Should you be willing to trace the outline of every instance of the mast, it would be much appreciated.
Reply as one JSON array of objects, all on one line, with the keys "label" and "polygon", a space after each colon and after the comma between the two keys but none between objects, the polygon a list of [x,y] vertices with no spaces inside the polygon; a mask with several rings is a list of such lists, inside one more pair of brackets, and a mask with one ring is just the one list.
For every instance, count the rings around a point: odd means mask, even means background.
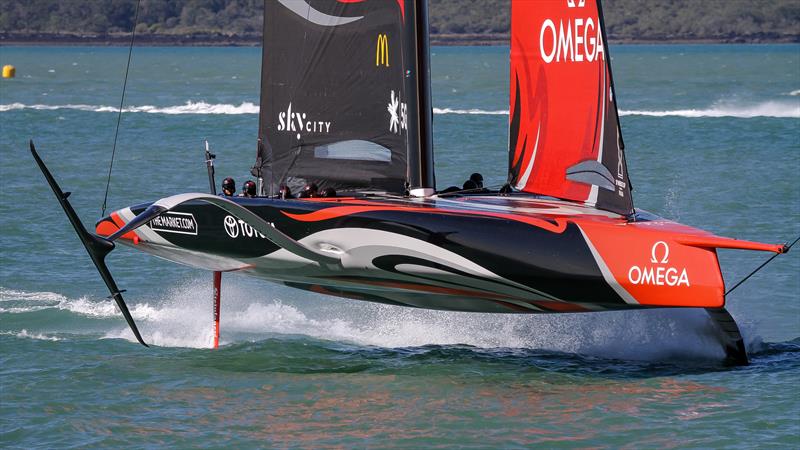
[{"label": "mast", "polygon": [[427,0],[404,0],[406,4],[405,8],[415,20],[409,20],[407,25],[408,29],[404,36],[406,40],[404,47],[406,51],[406,92],[413,93],[408,100],[409,119],[408,124],[408,175],[409,193],[413,196],[429,196],[435,192],[433,145],[432,107],[430,77],[430,50]]}]

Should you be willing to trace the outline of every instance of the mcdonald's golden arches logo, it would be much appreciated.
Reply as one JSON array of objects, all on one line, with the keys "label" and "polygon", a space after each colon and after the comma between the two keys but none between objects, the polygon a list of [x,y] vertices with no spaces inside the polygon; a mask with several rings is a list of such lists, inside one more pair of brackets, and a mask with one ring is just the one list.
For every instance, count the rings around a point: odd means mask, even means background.
[{"label": "mcdonald's golden arches logo", "polygon": [[382,66],[389,67],[389,46],[388,37],[386,34],[380,33],[377,38],[376,48],[375,63],[376,66]]}]

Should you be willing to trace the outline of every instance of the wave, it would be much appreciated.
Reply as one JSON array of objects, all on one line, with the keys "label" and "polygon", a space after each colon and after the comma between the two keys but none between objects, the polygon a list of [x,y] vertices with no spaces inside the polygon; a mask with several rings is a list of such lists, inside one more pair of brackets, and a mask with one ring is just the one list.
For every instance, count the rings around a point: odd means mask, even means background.
[{"label": "wave", "polygon": [[788,93],[788,95],[793,96],[800,96],[800,89],[796,90],[794,90]]},{"label": "wave", "polygon": [[433,108],[433,114],[448,114],[471,115],[508,115],[510,111],[506,110],[492,110],[470,109],[462,109],[440,108]]},{"label": "wave", "polygon": [[693,118],[718,118],[722,117],[743,118],[765,117],[782,118],[800,118],[800,104],[794,103],[790,104],[781,102],[770,101],[748,106],[740,105],[720,105],[705,109],[695,109],[665,110],[661,111],[655,110],[619,110],[620,116],[640,116],[663,117],[671,116]]},{"label": "wave", "polygon": [[[748,106],[722,105],[704,109],[656,110],[619,110],[620,116],[647,116],[658,117],[675,116],[693,118],[708,118],[723,117],[744,118],[763,117],[786,118],[800,118],[800,104],[791,104],[771,101]],[[494,115],[509,115],[508,110],[454,109],[448,108],[434,108],[433,113],[438,114]],[[800,95],[800,90],[794,91],[789,95]]]},{"label": "wave", "polygon": [[0,302],[17,301],[31,301],[35,302],[48,301],[53,301],[58,302],[66,299],[66,297],[60,294],[49,292],[30,292],[22,291],[0,287]]},{"label": "wave", "polygon": [[10,335],[18,338],[38,340],[53,341],[61,341],[62,339],[58,337],[39,333],[31,333],[26,330],[27,329],[23,329],[18,332],[0,332],[0,335]]},{"label": "wave", "polygon": [[[190,114],[230,115],[253,114],[258,114],[259,106],[251,102],[244,102],[239,105],[227,104],[211,104],[201,101],[197,102],[187,101],[184,105],[159,107],[150,105],[125,107],[122,112],[129,113],[144,113],[173,115]],[[0,105],[0,112],[29,109],[36,110],[60,110],[64,109],[91,112],[105,112],[118,113],[118,107],[111,106],[79,104],[51,105],[38,104],[30,105],[18,103]]]},{"label": "wave", "polygon": [[[66,311],[86,317],[101,318],[108,318],[115,317],[119,314],[115,303],[110,300],[96,300],[86,297],[80,297],[76,299],[72,299],[60,294],[49,292],[28,292],[0,287],[0,309],[0,313],[16,314],[34,312],[52,309]],[[145,319],[152,315],[152,309],[146,304],[136,304],[131,313],[135,312],[138,317]]]},{"label": "wave", "polygon": [[[150,105],[125,107],[122,112],[130,113],[177,114],[219,114],[226,115],[259,114],[259,106],[250,102],[244,102],[238,105],[228,104],[211,104],[201,101],[197,102],[187,101],[184,105],[159,107]],[[39,110],[59,110],[64,109],[91,112],[118,112],[118,108],[111,106],[78,104],[52,105],[39,104],[27,105],[22,103],[0,104],[0,112],[26,109]],[[438,114],[496,115],[508,115],[507,110],[456,109],[448,108],[434,108],[433,113]]]},{"label": "wave", "polygon": [[[719,105],[704,109],[652,110],[619,110],[620,116],[640,116],[663,117],[671,116],[692,118],[721,117],[746,118],[761,117],[788,118],[800,118],[800,106],[796,103],[788,103],[771,101],[750,105]],[[201,115],[232,115],[259,114],[259,106],[251,102],[244,102],[238,105],[230,104],[212,104],[202,101],[196,102],[188,101],[182,105],[161,107],[150,105],[125,107],[122,112],[129,113],[142,113],[176,115],[190,114]],[[105,112],[116,113],[119,108],[111,106],[78,104],[55,105],[11,103],[0,105],[0,112],[29,109],[36,110],[60,110],[64,109],[91,112]],[[509,115],[509,110],[458,109],[451,108],[434,108],[433,113],[439,115]],[[794,91],[789,95],[794,95],[798,91]]]}]

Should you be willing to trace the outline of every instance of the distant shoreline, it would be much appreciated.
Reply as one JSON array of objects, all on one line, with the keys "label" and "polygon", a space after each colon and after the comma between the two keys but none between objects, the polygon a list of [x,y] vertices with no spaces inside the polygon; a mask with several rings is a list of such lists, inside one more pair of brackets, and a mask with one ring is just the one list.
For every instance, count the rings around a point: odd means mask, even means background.
[{"label": "distant shoreline", "polygon": [[[41,33],[0,33],[0,45],[40,46],[44,45],[57,46],[126,46],[130,44],[130,34],[63,34]],[[136,46],[207,46],[224,47],[229,46],[252,47],[261,46],[260,35],[189,34],[185,35],[151,34],[137,34],[135,42]],[[620,37],[609,37],[612,44],[741,44],[800,43],[800,36],[732,36],[724,38],[697,38],[687,39],[659,38],[651,39]],[[430,38],[432,46],[486,46],[509,45],[509,34],[432,34]]]}]

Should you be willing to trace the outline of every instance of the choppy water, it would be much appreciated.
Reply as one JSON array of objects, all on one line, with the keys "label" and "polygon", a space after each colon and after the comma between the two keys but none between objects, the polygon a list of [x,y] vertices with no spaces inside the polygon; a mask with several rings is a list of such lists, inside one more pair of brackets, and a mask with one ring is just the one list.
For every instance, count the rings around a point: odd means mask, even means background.
[{"label": "choppy water", "polygon": [[[18,78],[0,83],[0,446],[21,448],[193,446],[479,448],[518,447],[800,447],[800,258],[796,252],[780,257],[729,297],[729,307],[741,325],[754,362],[745,368],[725,368],[705,314],[695,311],[658,311],[534,317],[432,312],[361,303],[291,290],[233,275],[224,275],[221,350],[205,350],[211,341],[210,275],[123,249],[110,256],[111,267],[151,349],[136,345],[27,152],[27,140],[32,137],[87,224],[99,217],[127,48],[0,47],[0,64],[16,65]],[[614,46],[611,50],[636,206],[724,235],[778,243],[800,235],[800,46]],[[218,174],[244,180],[254,157],[257,120],[259,49],[234,48],[135,48],[108,209],[186,191],[207,189],[201,142],[206,137],[218,155]],[[459,183],[476,169],[492,184],[505,181],[508,96],[507,48],[434,48],[433,63],[437,180],[440,186]],[[725,251],[720,253],[727,282],[735,282],[764,260],[767,255]]]}]

